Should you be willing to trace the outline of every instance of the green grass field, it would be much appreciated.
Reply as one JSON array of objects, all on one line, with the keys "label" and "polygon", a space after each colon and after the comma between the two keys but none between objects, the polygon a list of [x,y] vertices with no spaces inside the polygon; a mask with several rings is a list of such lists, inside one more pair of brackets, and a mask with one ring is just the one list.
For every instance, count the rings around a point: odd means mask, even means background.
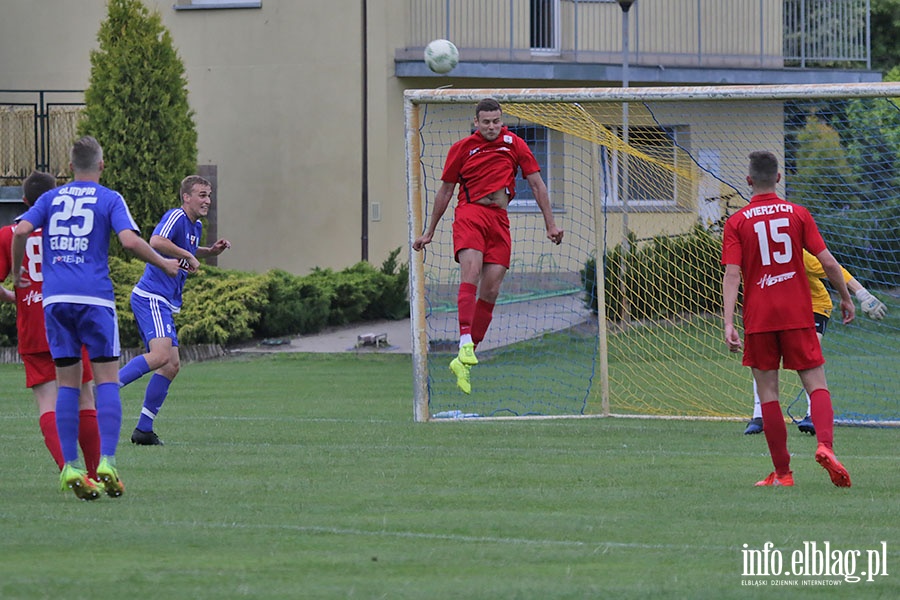
[{"label": "green grass field", "polygon": [[[763,436],[742,436],[743,423],[613,419],[587,419],[413,423],[410,358],[405,355],[278,355],[185,365],[156,424],[165,447],[135,447],[127,441],[138,415],[145,379],[123,389],[125,414],[118,462],[127,495],[85,503],[57,490],[57,472],[41,441],[35,411],[21,366],[0,365],[3,389],[0,481],[7,486],[0,509],[0,598],[186,598],[437,599],[736,598],[776,597],[899,598],[900,586],[900,430],[838,427],[835,448],[854,478],[852,489],[837,489],[813,460],[814,440],[789,428],[796,487],[783,489],[752,487],[772,469]],[[867,552],[886,548],[884,574],[852,584],[841,577],[743,577],[745,549],[760,550],[767,541],[783,555],[785,571],[807,541],[851,557],[860,552],[855,574],[867,569]]]}]

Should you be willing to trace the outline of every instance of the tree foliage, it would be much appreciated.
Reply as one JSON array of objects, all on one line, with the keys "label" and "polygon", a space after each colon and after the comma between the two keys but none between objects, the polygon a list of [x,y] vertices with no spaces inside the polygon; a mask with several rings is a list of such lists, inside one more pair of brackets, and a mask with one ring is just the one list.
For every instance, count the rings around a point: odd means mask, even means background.
[{"label": "tree foliage", "polygon": [[900,47],[897,43],[897,38],[900,33],[900,0],[871,0],[870,22],[871,26],[871,47],[872,67],[877,70],[887,71],[896,66],[900,66]]},{"label": "tree foliage", "polygon": [[195,171],[197,162],[197,136],[192,111],[189,106],[185,70],[158,11],[151,11],[139,0],[108,0],[108,14],[98,33],[99,49],[91,52],[91,77],[85,96],[85,109],[78,128],[79,135],[93,135],[104,148],[105,169],[102,183],[122,194],[141,230],[148,236],[166,209],[175,204],[181,179]]},{"label": "tree foliage", "polygon": [[895,102],[881,99],[851,99],[840,104],[823,105],[805,108],[805,124],[797,130],[795,142],[791,149],[792,175],[788,178],[787,197],[811,210],[830,249],[837,259],[867,286],[894,286],[900,281],[895,267],[900,259],[900,242],[897,237],[900,226],[900,199],[897,195],[900,183],[900,109]]}]

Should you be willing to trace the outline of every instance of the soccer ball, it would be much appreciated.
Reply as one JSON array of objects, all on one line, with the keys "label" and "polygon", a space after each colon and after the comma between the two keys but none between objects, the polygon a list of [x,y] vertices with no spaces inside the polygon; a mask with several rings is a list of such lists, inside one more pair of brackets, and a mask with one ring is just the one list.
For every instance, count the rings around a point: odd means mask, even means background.
[{"label": "soccer ball", "polygon": [[451,42],[445,39],[437,39],[430,42],[426,47],[424,51],[424,59],[429,69],[438,74],[445,74],[449,72],[457,66],[459,59],[459,52],[455,45]]}]

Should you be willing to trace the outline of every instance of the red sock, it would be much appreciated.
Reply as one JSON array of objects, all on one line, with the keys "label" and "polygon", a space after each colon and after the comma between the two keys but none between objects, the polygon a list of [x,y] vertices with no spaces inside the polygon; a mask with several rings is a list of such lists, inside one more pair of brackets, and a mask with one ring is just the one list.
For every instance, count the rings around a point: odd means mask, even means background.
[{"label": "red sock", "polygon": [[780,476],[790,472],[790,456],[787,446],[787,431],[780,403],[776,401],[770,401],[761,404],[764,433],[769,449],[776,474]]},{"label": "red sock", "polygon": [[86,409],[79,412],[79,444],[82,450],[86,469],[89,477],[96,479],[96,471],[100,458],[100,440],[97,419],[97,411],[94,409]]},{"label": "red sock", "polygon": [[460,335],[471,334],[476,308],[476,298],[477,286],[470,283],[461,283],[459,287],[458,296],[458,315]]},{"label": "red sock", "polygon": [[54,410],[40,414],[39,425],[47,448],[61,471],[65,462],[63,456],[57,430]]},{"label": "red sock", "polygon": [[476,303],[472,328],[472,335],[473,341],[476,347],[484,338],[492,319],[492,312],[495,305],[479,298]]},{"label": "red sock", "polygon": [[816,431],[817,442],[826,445],[829,449],[833,446],[834,416],[833,407],[829,390],[824,388],[821,388],[813,391],[810,395],[810,416]]}]

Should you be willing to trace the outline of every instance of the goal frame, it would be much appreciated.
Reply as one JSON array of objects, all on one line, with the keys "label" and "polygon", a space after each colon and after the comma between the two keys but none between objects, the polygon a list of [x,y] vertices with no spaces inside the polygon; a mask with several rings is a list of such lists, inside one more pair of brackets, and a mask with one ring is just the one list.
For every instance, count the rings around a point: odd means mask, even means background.
[{"label": "goal frame", "polygon": [[[409,241],[410,246],[425,228],[425,207],[422,196],[422,180],[419,162],[421,147],[418,131],[421,123],[421,106],[426,103],[474,105],[485,97],[495,98],[501,103],[538,103],[619,102],[626,106],[630,102],[723,102],[745,100],[768,100],[781,101],[802,98],[806,99],[900,97],[900,82],[879,82],[873,83],[767,85],[687,86],[640,88],[524,88],[412,89],[404,91],[404,109]],[[425,297],[425,270],[423,253],[411,251],[409,275],[410,327],[413,374],[413,417],[416,422],[432,421],[429,409],[428,369],[428,348]],[[598,361],[600,373],[601,414],[538,417],[543,418],[591,418],[615,416],[609,409],[607,334],[606,320],[600,317],[598,331]],[[602,262],[598,260],[596,278],[599,302],[604,302]],[[524,419],[536,417],[481,417],[477,419]],[[877,426],[897,426],[900,422],[878,421]],[[595,201],[595,219],[598,224],[599,209]],[[599,315],[605,314],[601,303]],[[603,247],[596,239],[597,248]]]}]

